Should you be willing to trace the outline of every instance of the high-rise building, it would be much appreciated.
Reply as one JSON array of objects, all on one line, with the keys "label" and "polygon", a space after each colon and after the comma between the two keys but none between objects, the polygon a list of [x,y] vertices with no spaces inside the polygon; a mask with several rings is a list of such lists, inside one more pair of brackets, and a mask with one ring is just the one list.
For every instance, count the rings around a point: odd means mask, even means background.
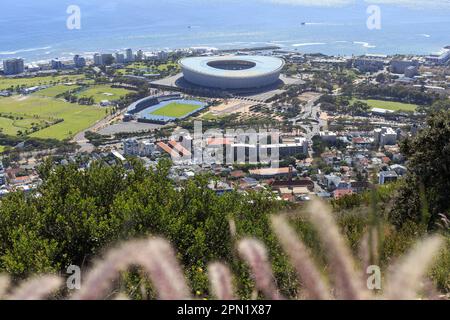
[{"label": "high-rise building", "polygon": [[58,70],[63,69],[64,65],[63,65],[62,61],[61,61],[58,59],[54,59],[52,60],[51,61],[51,68],[55,70]]},{"label": "high-rise building", "polygon": [[167,60],[168,56],[168,52],[164,51],[159,51],[157,54],[159,60]]},{"label": "high-rise building", "polygon": [[85,58],[84,58],[79,55],[75,55],[74,58],[74,63],[76,68],[82,68],[86,66],[86,62]]},{"label": "high-rise building", "polygon": [[115,56],[116,63],[117,63],[121,64],[125,62],[125,55],[122,53],[116,53]]},{"label": "high-rise building", "polygon": [[15,58],[17,59],[12,59],[4,60],[3,63],[4,74],[7,75],[12,75],[19,74],[24,72],[24,60],[20,58]]},{"label": "high-rise building", "polygon": [[102,65],[109,65],[113,64],[114,60],[114,56],[111,54],[102,54],[101,57],[102,61]]},{"label": "high-rise building", "polygon": [[142,50],[138,50],[136,55],[136,59],[137,61],[141,61],[144,60],[144,52]]},{"label": "high-rise building", "polygon": [[94,57],[94,64],[97,65],[102,65],[103,63],[102,59],[102,55],[98,54],[100,53],[95,53],[93,59]]},{"label": "high-rise building", "polygon": [[126,52],[126,62],[132,62],[134,61],[134,57],[132,49],[127,49]]}]

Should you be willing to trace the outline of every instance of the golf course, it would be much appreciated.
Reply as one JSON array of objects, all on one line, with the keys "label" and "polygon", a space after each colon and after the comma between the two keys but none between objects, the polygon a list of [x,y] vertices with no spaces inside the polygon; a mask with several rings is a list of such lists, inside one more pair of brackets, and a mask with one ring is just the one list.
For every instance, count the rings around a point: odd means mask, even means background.
[{"label": "golf course", "polygon": [[91,126],[101,119],[106,115],[107,109],[94,106],[84,106],[46,97],[36,96],[32,95],[30,96],[14,96],[7,98],[0,98],[0,127],[3,133],[10,135],[16,135],[20,133],[34,137],[45,138],[51,138],[61,140],[73,137],[77,133]]}]

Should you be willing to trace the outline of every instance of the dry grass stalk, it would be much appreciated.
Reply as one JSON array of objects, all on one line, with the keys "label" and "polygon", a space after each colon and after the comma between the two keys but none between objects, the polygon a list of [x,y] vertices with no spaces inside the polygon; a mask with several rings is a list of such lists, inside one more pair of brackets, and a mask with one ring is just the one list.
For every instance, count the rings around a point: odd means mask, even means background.
[{"label": "dry grass stalk", "polygon": [[234,300],[236,299],[232,284],[233,280],[229,269],[224,265],[220,263],[213,263],[209,265],[208,270],[209,277],[213,294],[217,299],[222,300]]},{"label": "dry grass stalk", "polygon": [[310,213],[309,218],[318,231],[325,248],[330,265],[335,286],[337,298],[349,300],[357,300],[366,298],[366,293],[359,275],[355,269],[355,264],[348,247],[338,228],[337,224],[333,218],[329,208],[320,201],[316,200],[311,203],[309,209]]},{"label": "dry grass stalk", "polygon": [[59,289],[63,282],[61,278],[56,276],[48,275],[46,276],[38,277],[27,281],[23,283],[13,291],[11,295],[7,297],[10,300],[42,300],[46,299],[53,293]]},{"label": "dry grass stalk", "polygon": [[277,300],[281,299],[281,296],[275,283],[270,263],[269,262],[266,249],[264,245],[260,241],[252,239],[245,239],[238,242],[238,251],[240,255],[250,266],[257,287],[268,299]]},{"label": "dry grass stalk", "polygon": [[5,275],[0,275],[0,299],[4,298],[6,295],[9,289],[10,285],[10,280],[9,276]]},{"label": "dry grass stalk", "polygon": [[168,242],[162,239],[156,238],[156,239],[136,241],[129,242],[116,249],[111,250],[103,260],[97,262],[93,268],[86,277],[86,280],[81,289],[74,297],[74,299],[86,300],[99,299],[104,298],[113,281],[117,278],[118,274],[133,265],[141,265],[149,275],[158,293],[160,299],[188,299],[190,295],[181,269],[178,264],[173,250]]},{"label": "dry grass stalk", "polygon": [[312,259],[308,249],[297,237],[293,229],[288,224],[285,218],[280,216],[272,216],[272,226],[284,250],[289,257],[297,273],[299,280],[303,285],[307,298],[312,299],[326,300],[331,298],[329,292],[330,292],[327,286],[324,282],[317,268]]},{"label": "dry grass stalk", "polygon": [[416,245],[395,267],[394,271],[389,275],[384,298],[398,300],[411,300],[417,298],[417,293],[420,287],[420,283],[430,265],[442,246],[444,240],[439,236],[432,236]]}]

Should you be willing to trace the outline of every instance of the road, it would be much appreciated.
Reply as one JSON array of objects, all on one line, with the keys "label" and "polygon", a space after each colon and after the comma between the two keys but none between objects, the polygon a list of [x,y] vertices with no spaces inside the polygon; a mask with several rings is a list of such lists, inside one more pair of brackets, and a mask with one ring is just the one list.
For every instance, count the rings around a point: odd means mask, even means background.
[{"label": "road", "polygon": [[71,142],[77,143],[81,147],[78,152],[87,152],[89,153],[94,151],[95,147],[89,143],[88,139],[86,139],[85,134],[88,131],[96,132],[104,128],[113,122],[119,119],[125,113],[127,109],[123,109],[118,112],[103,119],[97,122],[92,126],[84,131],[80,132],[73,138]]},{"label": "road", "polygon": [[306,131],[306,137],[310,145],[309,156],[312,157],[312,138],[315,136],[320,134],[321,128],[327,125],[326,121],[322,119],[317,115],[320,114],[320,106],[315,103],[323,96],[321,95],[308,101],[304,108],[304,111],[298,116],[289,120],[291,122],[295,125],[298,124]]}]

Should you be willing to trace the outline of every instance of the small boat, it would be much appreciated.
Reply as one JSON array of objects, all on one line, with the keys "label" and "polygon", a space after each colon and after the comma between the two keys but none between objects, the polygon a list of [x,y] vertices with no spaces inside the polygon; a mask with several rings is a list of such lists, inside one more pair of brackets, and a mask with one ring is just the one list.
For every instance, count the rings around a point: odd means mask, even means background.
[{"label": "small boat", "polygon": [[302,22],[301,25],[304,26],[306,25],[306,22]]}]

